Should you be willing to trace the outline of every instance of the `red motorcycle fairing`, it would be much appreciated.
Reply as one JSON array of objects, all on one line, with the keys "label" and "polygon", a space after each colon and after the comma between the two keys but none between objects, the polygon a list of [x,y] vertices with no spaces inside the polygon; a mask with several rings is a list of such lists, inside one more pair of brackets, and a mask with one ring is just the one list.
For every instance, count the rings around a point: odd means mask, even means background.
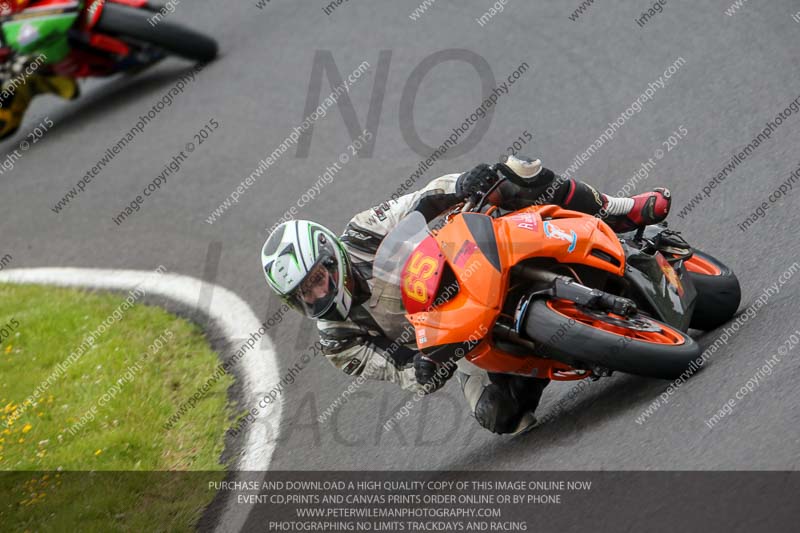
[{"label": "red motorcycle fairing", "polygon": [[136,8],[145,8],[147,5],[147,0],[88,0],[85,9],[85,15],[83,21],[83,27],[88,30],[91,30],[97,23],[102,13],[102,8],[106,1]]},{"label": "red motorcycle fairing", "polygon": [[422,312],[430,309],[434,304],[446,263],[438,244],[434,237],[430,236],[423,240],[406,262],[402,270],[402,301],[407,312],[412,313]]}]

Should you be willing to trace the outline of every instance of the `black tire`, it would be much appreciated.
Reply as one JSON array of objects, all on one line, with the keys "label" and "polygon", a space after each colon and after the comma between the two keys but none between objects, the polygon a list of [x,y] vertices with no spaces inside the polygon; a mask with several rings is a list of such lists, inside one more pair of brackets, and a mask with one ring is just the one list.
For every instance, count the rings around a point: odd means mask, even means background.
[{"label": "black tire", "polygon": [[[676,339],[676,344],[660,344],[637,339],[634,335],[625,336],[594,327],[564,315],[549,306],[546,300],[535,300],[530,304],[524,324],[524,330],[533,341],[541,345],[540,354],[573,365],[582,363],[589,366],[596,366],[641,376],[665,379],[674,379],[681,375],[701,353],[701,349],[691,337],[660,322],[640,314],[630,318],[625,323],[633,327],[666,328]],[[594,313],[619,323],[622,319],[610,317],[601,313]]]},{"label": "black tire", "polygon": [[727,322],[735,315],[739,307],[741,298],[741,290],[739,282],[732,270],[714,257],[696,250],[693,255],[716,266],[719,270],[719,274],[711,275],[689,271],[688,274],[698,293],[697,302],[690,326],[695,329],[707,331],[715,329]]},{"label": "black tire", "polygon": [[203,34],[163,19],[154,26],[147,21],[152,15],[151,11],[131,7],[106,1],[95,31],[117,36],[128,37],[149,43],[167,52],[193,61],[206,62],[213,60],[217,56],[218,46],[215,40]]}]

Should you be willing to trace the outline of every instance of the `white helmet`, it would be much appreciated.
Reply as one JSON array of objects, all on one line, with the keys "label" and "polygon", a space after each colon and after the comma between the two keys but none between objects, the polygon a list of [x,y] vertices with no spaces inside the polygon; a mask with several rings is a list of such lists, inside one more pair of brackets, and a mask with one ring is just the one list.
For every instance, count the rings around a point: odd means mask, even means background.
[{"label": "white helmet", "polygon": [[302,220],[295,220],[281,223],[268,237],[262,249],[262,263],[267,282],[271,288],[291,306],[311,318],[323,317],[342,320],[347,317],[352,301],[352,278],[349,258],[342,244],[335,234],[320,224]]}]

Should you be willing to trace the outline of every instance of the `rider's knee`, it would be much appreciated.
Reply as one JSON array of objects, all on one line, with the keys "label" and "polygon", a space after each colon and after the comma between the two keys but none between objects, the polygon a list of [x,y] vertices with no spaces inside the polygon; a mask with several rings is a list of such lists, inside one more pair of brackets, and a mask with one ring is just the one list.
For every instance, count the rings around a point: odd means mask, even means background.
[{"label": "rider's knee", "polygon": [[524,413],[520,406],[507,391],[495,384],[491,384],[484,388],[482,395],[475,406],[474,415],[479,424],[485,428],[495,433],[502,434],[515,432]]}]

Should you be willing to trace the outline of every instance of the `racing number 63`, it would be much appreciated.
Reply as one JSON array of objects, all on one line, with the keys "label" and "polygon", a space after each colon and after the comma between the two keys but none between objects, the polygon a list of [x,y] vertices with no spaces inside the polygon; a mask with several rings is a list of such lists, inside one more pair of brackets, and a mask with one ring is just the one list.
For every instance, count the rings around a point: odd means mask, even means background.
[{"label": "racing number 63", "polygon": [[428,289],[425,281],[433,276],[438,263],[435,259],[417,251],[412,257],[406,268],[406,275],[403,283],[404,291],[409,298],[421,303],[425,303],[428,299]]}]

